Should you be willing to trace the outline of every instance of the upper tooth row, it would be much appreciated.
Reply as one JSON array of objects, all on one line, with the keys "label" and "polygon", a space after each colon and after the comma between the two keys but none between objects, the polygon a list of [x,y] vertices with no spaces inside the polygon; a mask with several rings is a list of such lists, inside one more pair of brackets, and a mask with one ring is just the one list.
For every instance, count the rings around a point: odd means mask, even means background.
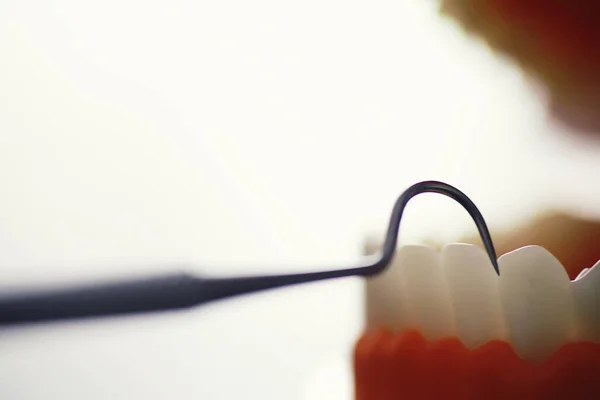
[{"label": "upper tooth row", "polygon": [[439,253],[425,246],[404,246],[399,248],[391,265],[382,273],[367,280],[367,323],[370,328],[385,325],[395,330],[419,328],[427,338],[432,339],[457,335],[467,347],[474,348],[494,339],[507,340],[522,358],[537,362],[550,355],[566,342],[582,340],[600,342],[600,267],[596,265],[571,282],[563,266],[551,253],[539,246],[528,246],[501,256],[498,260],[500,276],[496,274],[486,253],[480,247],[464,244],[450,244]]}]

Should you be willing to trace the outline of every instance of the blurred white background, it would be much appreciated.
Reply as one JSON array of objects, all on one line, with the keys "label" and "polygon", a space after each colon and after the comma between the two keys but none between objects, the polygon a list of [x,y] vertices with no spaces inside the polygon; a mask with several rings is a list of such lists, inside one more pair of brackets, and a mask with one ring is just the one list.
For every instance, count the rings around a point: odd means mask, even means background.
[{"label": "blurred white background", "polygon": [[[600,193],[588,185],[598,164],[589,145],[566,140],[545,120],[543,104],[521,74],[437,15],[435,2],[422,0],[339,1],[327,0],[295,2],[226,0],[217,2],[108,0],[104,2],[3,0],[0,9],[0,286],[88,279],[169,269],[184,263],[192,270],[223,274],[322,268],[358,261],[360,244],[365,235],[383,230],[394,200],[409,185],[423,179],[445,180],[467,192],[494,227],[515,222],[549,205],[598,211],[593,205]],[[25,399],[348,399],[352,396],[348,355],[361,327],[361,281],[350,279],[266,293],[181,314],[6,330],[0,332],[0,399]],[[451,240],[473,225],[465,211],[445,197],[424,195],[411,203],[402,228],[403,242],[428,238]]]}]

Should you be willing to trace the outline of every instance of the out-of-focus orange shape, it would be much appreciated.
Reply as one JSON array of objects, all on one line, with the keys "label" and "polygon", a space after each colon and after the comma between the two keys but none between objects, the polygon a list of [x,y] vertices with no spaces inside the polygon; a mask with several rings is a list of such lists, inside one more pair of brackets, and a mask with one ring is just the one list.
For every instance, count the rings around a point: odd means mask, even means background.
[{"label": "out-of-focus orange shape", "polygon": [[483,38],[492,49],[509,57],[531,76],[544,83],[549,90],[551,101],[551,110],[560,120],[581,129],[600,132],[600,120],[598,116],[600,108],[600,75],[596,72],[600,66],[600,2],[587,0],[441,0],[441,10],[443,14],[454,19],[470,34]]},{"label": "out-of-focus orange shape", "polygon": [[485,400],[587,399],[600,398],[600,345],[584,342],[566,344],[541,365],[534,365],[520,359],[506,342],[492,341],[474,350],[467,350],[457,338],[451,338],[428,342],[418,331],[412,330],[397,334],[385,329],[366,331],[356,344],[354,354],[355,400],[429,400],[438,399]]}]

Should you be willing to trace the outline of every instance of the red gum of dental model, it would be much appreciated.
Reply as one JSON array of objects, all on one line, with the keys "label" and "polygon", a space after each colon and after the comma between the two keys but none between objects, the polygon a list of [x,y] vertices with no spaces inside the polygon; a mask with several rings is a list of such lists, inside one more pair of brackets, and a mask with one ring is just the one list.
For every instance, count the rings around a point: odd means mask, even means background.
[{"label": "red gum of dental model", "polygon": [[354,350],[355,400],[430,400],[437,399],[486,400],[499,399],[522,400],[547,399],[587,399],[598,398],[600,391],[600,344],[581,342],[566,344],[541,365],[534,365],[519,358],[508,343],[501,341],[492,341],[474,350],[467,350],[457,337],[428,342],[418,331],[412,330],[396,334],[387,329],[368,330],[357,342]]}]

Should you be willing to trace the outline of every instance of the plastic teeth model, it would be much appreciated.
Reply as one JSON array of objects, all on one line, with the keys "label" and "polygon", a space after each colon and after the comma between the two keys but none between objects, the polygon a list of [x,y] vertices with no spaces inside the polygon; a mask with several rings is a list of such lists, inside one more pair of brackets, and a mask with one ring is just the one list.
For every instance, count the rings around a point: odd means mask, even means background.
[{"label": "plastic teeth model", "polygon": [[600,263],[582,272],[576,280],[570,281],[561,263],[543,247],[527,246],[499,257],[500,277],[496,274],[485,252],[479,247],[466,244],[450,244],[438,252],[426,246],[404,246],[399,248],[393,262],[387,270],[367,281],[367,328],[388,327],[396,332],[415,328],[428,340],[457,336],[467,348],[474,349],[493,340],[507,341],[520,357],[531,362],[541,362],[566,343],[584,341],[600,342]]}]

